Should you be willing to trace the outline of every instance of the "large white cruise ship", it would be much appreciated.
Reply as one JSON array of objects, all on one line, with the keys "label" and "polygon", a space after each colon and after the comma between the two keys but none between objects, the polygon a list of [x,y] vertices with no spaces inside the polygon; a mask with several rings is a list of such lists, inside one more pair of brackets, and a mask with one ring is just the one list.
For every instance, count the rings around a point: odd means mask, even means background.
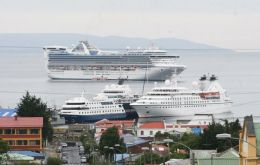
[{"label": "large white cruise ship", "polygon": [[171,81],[167,80],[165,83],[166,85],[158,87],[153,88],[152,91],[143,96],[137,101],[130,105],[137,111],[139,118],[154,118],[161,117],[159,118],[176,117],[180,117],[187,116],[187,120],[189,115],[191,118],[194,114],[218,114],[223,113],[230,112],[230,108],[232,103],[231,99],[227,96],[226,92],[217,81],[216,77],[213,75],[208,80],[206,76],[202,76],[199,83],[193,82],[193,89],[189,89],[182,87],[178,87],[176,81]]},{"label": "large white cruise ship", "polygon": [[84,123],[95,122],[103,119],[116,120],[121,119],[125,119],[126,115],[125,111],[122,104],[115,104],[114,102],[110,101],[90,101],[85,98],[82,93],[81,97],[76,97],[66,101],[59,113],[60,117],[64,117],[66,122],[69,123]]},{"label": "large white cruise ship", "polygon": [[186,67],[183,65],[176,64],[176,60],[180,57],[175,55],[168,55],[166,51],[157,48],[143,49],[128,49],[125,51],[120,52],[112,51],[103,51],[89,45],[87,41],[81,41],[77,46],[72,49],[67,49],[69,48],[58,46],[48,46],[43,48],[46,59],[47,68],[48,76],[52,79],[59,79],[82,80],[88,79],[89,80],[102,80],[113,79],[115,80],[121,78],[121,79],[138,80],[152,80],[161,81],[170,78],[172,74],[180,74]]}]

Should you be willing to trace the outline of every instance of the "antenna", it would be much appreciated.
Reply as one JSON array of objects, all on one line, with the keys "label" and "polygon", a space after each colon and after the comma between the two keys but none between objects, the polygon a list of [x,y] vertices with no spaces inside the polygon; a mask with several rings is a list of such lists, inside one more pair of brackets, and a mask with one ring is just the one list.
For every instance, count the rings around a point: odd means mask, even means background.
[{"label": "antenna", "polygon": [[85,91],[85,90],[84,88],[81,94],[81,97],[84,97]]}]

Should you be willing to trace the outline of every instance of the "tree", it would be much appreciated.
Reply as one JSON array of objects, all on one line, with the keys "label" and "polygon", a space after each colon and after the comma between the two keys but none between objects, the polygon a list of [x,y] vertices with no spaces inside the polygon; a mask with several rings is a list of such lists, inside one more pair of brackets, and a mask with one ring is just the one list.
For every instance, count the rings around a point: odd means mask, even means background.
[{"label": "tree", "polygon": [[0,140],[0,164],[4,164],[3,163],[7,157],[7,152],[8,152],[10,148],[8,144],[4,141],[1,139]]},{"label": "tree", "polygon": [[164,132],[163,134],[159,131],[157,132],[156,133],[154,137],[156,142],[157,141],[163,141],[165,139],[173,139],[174,141],[178,141],[179,139],[180,138],[175,135],[173,135],[167,132]]},{"label": "tree", "polygon": [[213,122],[213,123],[209,125],[207,129],[204,129],[203,135],[202,133],[201,136],[200,149],[216,149],[219,151],[223,151],[231,147],[232,146],[237,146],[239,141],[224,140],[217,140],[216,135],[219,134],[226,133],[231,134],[232,137],[234,137],[238,138],[239,136],[239,132],[241,129],[241,127],[238,119],[234,122],[229,122],[226,120],[225,119],[223,126],[222,124]]},{"label": "tree", "polygon": [[98,147],[97,146],[96,142],[93,136],[90,132],[84,132],[80,137],[80,141],[81,141],[85,151],[85,153],[90,154],[93,150],[94,152],[94,148]]},{"label": "tree", "polygon": [[50,121],[51,114],[48,110],[47,108],[47,104],[42,102],[41,98],[36,98],[36,96],[31,96],[28,91],[27,91],[25,96],[23,96],[18,104],[17,108],[18,110],[17,112],[18,116],[25,117],[43,117],[43,127],[42,131],[43,139],[46,140],[46,139],[50,141],[52,140],[53,130]]},{"label": "tree", "polygon": [[[188,158],[189,156],[189,152],[190,152],[188,148],[182,145],[180,145],[183,144],[185,145],[192,149],[199,149],[200,147],[200,136],[192,133],[184,133],[180,140],[175,142],[179,142],[171,145],[170,150],[172,154],[171,153],[171,157],[177,159],[181,159]],[[177,143],[182,143],[180,144],[179,144]]]},{"label": "tree", "polygon": [[[112,158],[112,154],[113,156],[114,151],[108,148],[104,148],[105,146],[110,147],[115,147],[115,144],[120,144],[118,145],[123,146],[123,140],[124,139],[120,138],[119,132],[118,134],[118,129],[115,127],[110,127],[112,128],[108,128],[101,136],[99,144],[99,149],[104,152],[106,157],[108,157],[108,155],[111,155]],[[124,149],[122,148],[118,148],[117,146],[118,149],[122,151]]]},{"label": "tree", "polygon": [[53,157],[49,157],[47,160],[47,165],[61,165],[62,163],[60,159],[58,158]]},{"label": "tree", "polygon": [[160,155],[153,153],[149,152],[145,152],[142,156],[137,159],[136,159],[134,164],[137,165],[153,164],[159,164],[165,162],[165,161],[170,159],[169,158],[168,156],[162,157]]}]

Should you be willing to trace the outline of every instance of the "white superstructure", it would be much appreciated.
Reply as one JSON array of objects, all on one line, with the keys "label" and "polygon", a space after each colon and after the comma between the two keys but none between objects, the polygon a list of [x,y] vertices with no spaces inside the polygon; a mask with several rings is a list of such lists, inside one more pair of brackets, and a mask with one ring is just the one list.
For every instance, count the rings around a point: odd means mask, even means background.
[{"label": "white superstructure", "polygon": [[60,116],[65,118],[66,121],[72,123],[94,122],[97,121],[104,119],[108,119],[113,120],[118,119],[122,119],[126,117],[126,114],[122,104],[115,104],[114,102],[106,100],[107,101],[93,101],[87,100],[83,95],[80,97],[73,98],[71,99],[66,101],[62,108],[60,112]]},{"label": "white superstructure", "polygon": [[139,96],[133,93],[132,89],[127,85],[123,84],[124,82],[123,78],[122,80],[121,78],[118,83],[119,84],[114,84],[106,85],[104,89],[103,89],[101,93],[97,94],[98,95],[94,97],[94,100],[105,100],[112,101],[118,103],[125,104],[123,103],[128,103],[128,104],[133,102],[137,100]]},{"label": "white superstructure", "polygon": [[130,105],[136,110],[140,118],[165,117],[173,117],[188,116],[192,116],[196,114],[215,114],[222,113],[230,111],[230,107],[232,103],[231,99],[227,96],[226,92],[220,85],[217,81],[215,76],[213,74],[208,81],[205,75],[202,77],[199,83],[193,83],[193,89],[189,89],[182,87],[177,86],[177,81],[166,81],[166,85],[158,87],[153,88],[152,91],[143,96],[137,101]]}]

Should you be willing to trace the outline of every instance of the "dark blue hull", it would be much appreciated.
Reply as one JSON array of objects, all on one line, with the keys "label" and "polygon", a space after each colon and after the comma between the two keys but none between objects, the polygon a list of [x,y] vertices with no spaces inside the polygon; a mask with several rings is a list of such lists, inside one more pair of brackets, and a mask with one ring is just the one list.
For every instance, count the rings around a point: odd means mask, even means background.
[{"label": "dark blue hull", "polygon": [[65,118],[65,122],[68,123],[93,123],[99,121],[103,119],[114,120],[119,120],[124,119],[126,118],[126,114],[124,113],[120,113],[122,114],[112,114],[96,115],[84,115],[86,116],[82,115],[60,115],[60,116]]}]

